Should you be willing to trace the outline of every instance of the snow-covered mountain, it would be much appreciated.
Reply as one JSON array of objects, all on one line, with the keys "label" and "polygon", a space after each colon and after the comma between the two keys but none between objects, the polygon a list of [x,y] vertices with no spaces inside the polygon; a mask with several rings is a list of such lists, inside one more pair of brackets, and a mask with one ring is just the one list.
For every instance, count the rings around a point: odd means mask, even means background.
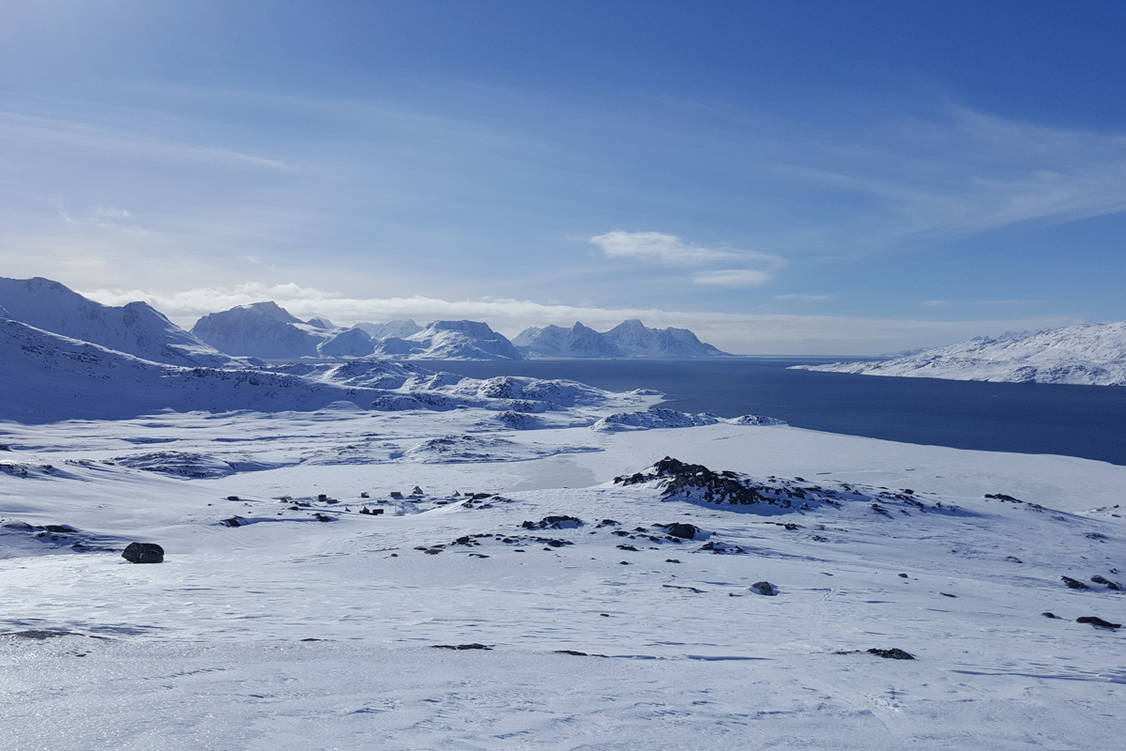
[{"label": "snow-covered mountain", "polygon": [[240,355],[274,359],[286,359],[318,355],[318,345],[333,338],[337,332],[323,327],[320,320],[315,324],[302,321],[272,301],[268,301],[239,306],[224,311],[207,315],[199,319],[192,329],[192,334],[221,351],[231,355]]},{"label": "snow-covered mountain", "polygon": [[549,357],[578,357],[611,358],[622,356],[620,350],[601,333],[577,321],[571,328],[550,325],[542,328],[534,327],[526,329],[513,339],[513,343],[519,348],[534,356]]},{"label": "snow-covered mountain", "polygon": [[656,329],[647,327],[640,320],[630,319],[605,332],[599,332],[577,321],[570,329],[553,325],[528,328],[512,341],[522,351],[533,357],[607,358],[675,358],[724,357],[726,353],[711,345],[703,342],[690,330],[677,328]]},{"label": "snow-covered mountain", "polygon": [[167,410],[186,411],[263,410],[272,411],[317,409],[342,400],[366,406],[378,392],[310,380],[293,375],[246,370],[183,367],[154,362],[98,345],[48,332],[11,319],[0,320],[0,392],[20,398],[0,400],[0,419],[34,423],[80,418],[111,419]]},{"label": "snow-covered mountain", "polygon": [[358,327],[354,327],[340,331],[330,338],[321,342],[317,348],[319,354],[326,357],[361,357],[373,354],[374,342],[367,332]]},{"label": "snow-covered mountain", "polygon": [[480,321],[434,321],[421,330],[406,337],[386,337],[376,343],[375,354],[379,356],[412,359],[457,360],[522,360],[523,356],[508,339]]},{"label": "snow-covered mountain", "polygon": [[107,306],[88,299],[58,282],[43,278],[17,279],[0,277],[0,318],[8,318],[64,336],[90,342],[153,361],[189,366],[219,367],[232,364],[231,359],[173,323],[162,314],[144,302],[134,302],[121,306]]},{"label": "snow-covered mountain", "polygon": [[391,337],[404,338],[421,331],[423,327],[417,324],[414,320],[406,319],[402,320],[395,320],[383,323],[374,323],[364,322],[356,323],[355,327],[364,330],[373,339],[380,339]]},{"label": "snow-covered mountain", "polygon": [[840,363],[811,366],[793,366],[794,369],[855,374],[1005,382],[1022,382],[1114,386],[1126,386],[1126,321],[1102,324],[1083,324],[1031,333],[1009,334],[994,338],[982,337],[889,360]]}]

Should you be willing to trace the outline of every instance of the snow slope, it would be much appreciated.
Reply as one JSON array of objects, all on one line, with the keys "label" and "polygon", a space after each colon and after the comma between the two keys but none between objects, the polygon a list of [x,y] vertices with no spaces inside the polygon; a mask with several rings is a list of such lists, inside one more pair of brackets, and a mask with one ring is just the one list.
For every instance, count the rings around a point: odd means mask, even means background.
[{"label": "snow slope", "polygon": [[178,365],[220,367],[234,364],[232,360],[174,324],[158,311],[144,302],[134,302],[120,307],[106,306],[88,299],[57,282],[43,278],[17,279],[0,277],[0,318],[9,318],[68,337],[87,341],[150,360]]},{"label": "snow slope", "polygon": [[[725,424],[607,434],[581,428],[471,433],[485,411],[470,409],[442,413],[164,414],[129,420],[0,426],[7,450],[0,467],[0,583],[7,597],[0,625],[0,682],[5,700],[5,742],[13,748],[216,749],[633,748],[1032,749],[1115,748],[1125,727],[1121,633],[1074,622],[1085,614],[1126,622],[1126,595],[1090,579],[1121,580],[1126,538],[1120,492],[1126,468],[1065,457],[1024,456],[909,445],[795,429]],[[157,450],[211,455],[220,467],[258,467],[185,480],[149,462],[119,459]],[[431,462],[435,438],[472,434],[475,451],[494,452],[493,461]],[[164,564],[136,567],[117,553],[130,540],[158,541],[167,551]],[[669,473],[652,463],[668,454],[731,474]],[[880,659],[866,650],[895,648],[914,654],[915,660]],[[323,456],[354,457],[365,446],[372,461],[324,464]],[[750,586],[764,580],[778,586],[776,596],[758,595]],[[697,527],[691,538],[672,536],[672,522]],[[706,495],[709,482],[744,493]],[[1065,587],[1061,575],[1087,582],[1085,591]],[[405,451],[426,446],[421,464]]]},{"label": "snow slope", "polygon": [[239,306],[225,311],[207,315],[199,319],[192,329],[192,334],[223,352],[233,355],[240,355],[271,359],[293,359],[316,356],[318,345],[332,338],[335,333],[320,326],[303,322],[275,303],[268,301]]},{"label": "snow slope", "polygon": [[712,345],[700,341],[692,331],[677,328],[655,329],[646,327],[641,321],[635,319],[626,321],[605,332],[598,332],[578,322],[569,329],[553,325],[541,328],[533,327],[525,330],[512,341],[522,350],[531,356],[544,357],[606,358],[675,358],[718,357],[728,355]]},{"label": "snow slope", "polygon": [[868,375],[939,378],[965,380],[1116,386],[1126,386],[1126,322],[1102,324],[1084,324],[1026,334],[1011,334],[995,338],[981,337],[944,347],[925,350],[911,355],[882,361],[842,363],[811,366],[791,366],[796,369]]}]

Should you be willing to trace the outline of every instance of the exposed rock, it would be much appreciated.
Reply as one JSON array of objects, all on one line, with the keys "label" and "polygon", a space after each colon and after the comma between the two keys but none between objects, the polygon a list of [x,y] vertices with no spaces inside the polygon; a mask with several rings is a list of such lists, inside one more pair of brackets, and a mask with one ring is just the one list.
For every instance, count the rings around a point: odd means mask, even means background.
[{"label": "exposed rock", "polygon": [[583,521],[577,517],[562,515],[552,515],[544,517],[540,522],[524,521],[521,526],[525,529],[559,529],[576,528],[584,525]]},{"label": "exposed rock", "polygon": [[242,526],[246,520],[242,517],[236,515],[226,519],[221,520],[219,523],[225,526],[233,528]]},{"label": "exposed rock", "polygon": [[1121,590],[1122,586],[1118,583],[1108,579],[1100,575],[1096,574],[1089,580],[1095,583],[1105,585],[1108,589],[1115,590]]},{"label": "exposed rock", "polygon": [[773,596],[777,595],[779,591],[777,586],[767,581],[759,581],[750,586],[751,591],[753,591],[761,595],[768,596]]},{"label": "exposed rock", "polygon": [[866,652],[886,659],[907,660],[912,660],[916,659],[913,655],[899,648],[884,649],[874,648],[869,648]]},{"label": "exposed rock", "polygon": [[664,528],[665,532],[671,536],[684,539],[694,539],[700,534],[701,530],[697,527],[691,524],[683,523],[672,523],[670,524],[660,524],[655,526]]},{"label": "exposed rock", "polygon": [[1121,628],[1121,624],[1113,623],[1107,621],[1101,618],[1093,616],[1084,616],[1076,619],[1076,623],[1084,623],[1089,624],[1096,628],[1100,628],[1104,629],[1113,630]]},{"label": "exposed rock", "polygon": [[1065,576],[1060,576],[1061,579],[1069,589],[1085,590],[1089,588],[1084,582]]},{"label": "exposed rock", "polygon": [[160,545],[153,543],[131,542],[122,553],[122,557],[132,563],[161,563],[164,559],[164,550]]},{"label": "exposed rock", "polygon": [[1060,619],[1060,617],[1049,611],[1046,611],[1040,614],[1046,618],[1053,619]]},{"label": "exposed rock", "polygon": [[432,648],[456,650],[492,650],[492,647],[478,643],[467,643],[469,644],[446,645],[432,645]]}]

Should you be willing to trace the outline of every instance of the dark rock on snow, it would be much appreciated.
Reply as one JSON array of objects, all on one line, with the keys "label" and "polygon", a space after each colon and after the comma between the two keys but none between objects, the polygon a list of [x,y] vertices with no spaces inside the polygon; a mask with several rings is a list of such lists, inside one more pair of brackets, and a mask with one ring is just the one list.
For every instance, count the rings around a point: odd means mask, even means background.
[{"label": "dark rock on snow", "polygon": [[1121,628],[1121,624],[1112,623],[1098,617],[1092,616],[1084,616],[1076,619],[1076,623],[1084,623],[1089,624],[1096,628],[1100,628],[1112,630]]},{"label": "dark rock on snow", "polygon": [[159,563],[163,562],[164,556],[164,550],[160,545],[153,543],[131,542],[122,553],[122,557],[132,563]]},{"label": "dark rock on snow", "polygon": [[866,652],[886,659],[907,660],[912,660],[916,659],[913,655],[901,649],[897,648],[886,649],[870,648]]},{"label": "dark rock on snow", "polygon": [[666,533],[671,536],[686,539],[693,539],[700,533],[700,529],[692,524],[682,523],[673,523],[669,524],[662,524],[657,526],[664,528]]},{"label": "dark rock on snow", "polygon": [[778,594],[778,590],[777,586],[767,581],[760,581],[751,585],[750,589],[758,594],[766,596],[774,596]]},{"label": "dark rock on snow", "polygon": [[1060,578],[1068,588],[1082,590],[1088,589],[1087,585],[1081,581],[1065,576],[1061,576]]}]

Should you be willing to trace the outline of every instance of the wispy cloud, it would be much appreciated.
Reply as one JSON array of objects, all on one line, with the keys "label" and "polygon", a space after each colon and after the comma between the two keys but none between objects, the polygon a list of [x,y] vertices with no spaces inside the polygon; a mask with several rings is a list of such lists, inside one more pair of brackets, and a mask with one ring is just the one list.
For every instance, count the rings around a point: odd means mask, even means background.
[{"label": "wispy cloud", "polygon": [[835,296],[831,294],[813,294],[790,293],[775,295],[774,299],[780,301],[811,302],[823,301],[831,299]]},{"label": "wispy cloud", "polygon": [[692,279],[693,283],[700,285],[728,287],[754,287],[761,286],[769,282],[771,275],[765,271],[753,269],[720,269],[694,273]]},{"label": "wispy cloud", "polygon": [[743,261],[758,261],[777,268],[786,262],[780,257],[755,251],[708,247],[689,242],[679,236],[652,231],[635,232],[615,230],[603,234],[592,236],[589,241],[601,249],[606,257],[616,259],[630,259],[674,265],[692,266]]},{"label": "wispy cloud", "polygon": [[201,161],[279,170],[293,169],[292,165],[278,159],[214,145],[202,144],[153,135],[126,127],[108,127],[64,119],[30,116],[12,112],[0,111],[0,139],[10,143],[23,142],[118,154],[141,158]]},{"label": "wispy cloud", "polygon": [[1126,211],[1126,134],[1048,126],[998,117],[963,107],[947,107],[930,119],[889,120],[862,134],[834,133],[824,138],[777,143],[778,158],[771,170],[778,177],[867,200],[853,221],[837,228],[840,241],[885,249],[909,241],[971,236],[1026,222],[1061,223]]},{"label": "wispy cloud", "polygon": [[589,242],[602,250],[606,258],[618,260],[627,260],[671,266],[688,266],[693,267],[742,264],[747,268],[725,268],[696,272],[692,277],[693,283],[706,286],[745,287],[760,286],[770,281],[773,272],[785,265],[786,261],[782,257],[756,251],[709,247],[689,242],[679,236],[651,231],[633,232],[616,230],[588,238]]}]

